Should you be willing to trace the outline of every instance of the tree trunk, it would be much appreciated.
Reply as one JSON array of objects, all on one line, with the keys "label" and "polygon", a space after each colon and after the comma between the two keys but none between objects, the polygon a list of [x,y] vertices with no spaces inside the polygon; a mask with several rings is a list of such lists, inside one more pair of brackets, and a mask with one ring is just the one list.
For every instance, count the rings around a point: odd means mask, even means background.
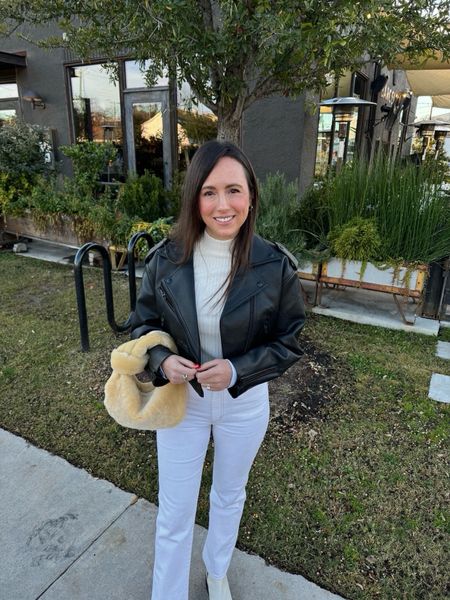
[{"label": "tree trunk", "polygon": [[218,126],[217,139],[220,141],[229,141],[239,146],[240,144],[241,122],[241,118],[236,118],[235,115],[231,116],[224,114],[219,113],[218,118]]}]

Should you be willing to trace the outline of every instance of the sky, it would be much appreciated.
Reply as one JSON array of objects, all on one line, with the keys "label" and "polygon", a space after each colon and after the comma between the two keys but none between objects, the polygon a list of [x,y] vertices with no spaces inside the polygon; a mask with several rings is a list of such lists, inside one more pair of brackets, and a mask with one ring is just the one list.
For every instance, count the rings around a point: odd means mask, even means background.
[{"label": "sky", "polygon": [[[431,117],[437,117],[442,114],[450,112],[450,109],[438,108],[432,108],[432,100],[430,96],[419,96],[416,111],[416,121],[429,119],[431,115]],[[430,115],[431,108],[432,110]]]}]

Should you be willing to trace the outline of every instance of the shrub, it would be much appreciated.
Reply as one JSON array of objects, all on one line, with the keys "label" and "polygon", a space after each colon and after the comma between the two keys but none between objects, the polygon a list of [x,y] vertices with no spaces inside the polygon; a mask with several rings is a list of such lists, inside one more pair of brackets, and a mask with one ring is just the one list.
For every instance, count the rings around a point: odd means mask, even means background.
[{"label": "shrub", "polygon": [[306,245],[309,250],[315,249],[317,251],[327,247],[327,232],[329,232],[329,217],[327,209],[323,182],[319,181],[310,186],[301,198],[300,203],[300,224],[305,240]]},{"label": "shrub", "polygon": [[61,213],[65,212],[65,205],[64,198],[57,186],[55,177],[46,178],[40,175],[36,180],[29,194],[21,196],[18,203],[19,207],[27,208],[31,210],[33,220],[42,231],[49,224],[55,225],[60,217]]},{"label": "shrub", "polygon": [[127,178],[127,182],[123,185],[119,191],[118,200],[118,209],[132,218],[138,218],[143,221],[152,222],[163,216],[167,216],[167,208],[168,210],[166,195],[161,179],[145,170],[144,176],[131,175]]},{"label": "shrub", "polygon": [[17,216],[23,213],[24,208],[26,208],[26,204],[24,204],[23,198],[31,192],[32,184],[26,176],[22,175],[19,177],[13,177],[9,174],[0,172],[0,215],[12,215]]},{"label": "shrub", "polygon": [[167,210],[167,215],[175,218],[178,218],[179,213],[181,204],[182,190],[185,177],[187,171],[179,171],[174,174],[171,189],[166,190]]},{"label": "shrub", "polygon": [[17,120],[12,120],[5,123],[0,129],[0,214],[18,214],[22,208],[17,204],[21,195],[28,194],[38,175],[48,173],[50,168],[45,159],[45,152],[47,144],[45,131],[37,126],[27,124]]},{"label": "shrub", "polygon": [[296,182],[286,183],[285,175],[278,172],[267,176],[265,181],[260,186],[260,204],[257,222],[257,233],[266,239],[283,244],[299,259],[306,244],[301,230],[301,209],[298,197],[298,188]]},{"label": "shrub", "polygon": [[30,125],[17,120],[13,120],[5,123],[0,129],[0,172],[8,175],[12,180],[25,176],[29,182],[33,179],[35,175],[45,173],[49,171],[49,165],[45,159],[45,149],[47,144],[45,131],[41,128],[35,125]]},{"label": "shrub", "polygon": [[[151,235],[152,239],[155,244],[167,237],[172,227],[173,221],[173,217],[168,217],[166,218],[160,218],[152,223],[141,221],[134,222],[129,233],[129,239],[136,233],[142,231],[146,231]],[[137,254],[139,258],[144,259],[148,251],[148,246],[145,240],[139,240],[136,245]]]},{"label": "shrub", "polygon": [[[9,214],[22,212],[28,208],[36,225],[42,231],[49,225],[56,226],[63,222],[64,215],[71,215],[75,233],[84,240],[100,237],[115,245],[126,246],[132,234],[134,223],[144,221],[155,242],[165,237],[171,228],[172,215],[178,211],[181,182],[181,176],[175,178],[172,190],[166,191],[161,180],[156,176],[147,172],[142,176],[130,176],[117,195],[116,189],[109,185],[103,189],[98,184],[98,179],[108,161],[114,160],[116,153],[114,146],[108,143],[83,142],[72,146],[60,147],[64,154],[72,159],[75,176],[58,178],[43,167],[43,163],[34,162],[33,153],[29,157],[30,163],[22,165],[24,171],[18,175],[14,170],[14,180],[9,172],[0,172],[0,210]],[[20,125],[20,143],[23,150],[27,126]],[[32,128],[33,135],[40,133]],[[25,150],[21,156],[26,161]],[[33,178],[27,176],[32,173]]]},{"label": "shrub", "polygon": [[88,141],[84,141],[79,143],[68,146],[60,146],[60,149],[67,157],[71,158],[74,171],[74,178],[78,186],[83,189],[90,190],[95,189],[100,175],[105,169],[108,163],[117,157],[117,150],[112,143],[108,142],[102,143]]},{"label": "shrub", "polygon": [[374,219],[366,219],[359,217],[355,217],[346,224],[342,226],[338,226],[331,231],[328,236],[332,252],[338,257],[351,260],[374,260],[378,259],[381,246],[381,240]]}]

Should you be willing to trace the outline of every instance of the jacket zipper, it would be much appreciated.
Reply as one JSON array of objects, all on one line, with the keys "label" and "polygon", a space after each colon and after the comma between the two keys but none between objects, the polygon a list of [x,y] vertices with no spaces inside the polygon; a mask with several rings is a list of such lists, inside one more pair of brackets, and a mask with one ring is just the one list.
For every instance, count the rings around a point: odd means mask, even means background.
[{"label": "jacket zipper", "polygon": [[250,344],[250,338],[252,334],[253,330],[254,313],[255,297],[253,296],[250,301],[250,313],[249,324],[247,334],[247,338],[245,346],[244,353],[247,352]]},{"label": "jacket zipper", "polygon": [[160,285],[159,290],[161,294],[165,301],[171,309],[175,312],[177,312],[173,303],[171,299],[163,288],[162,285]]},{"label": "jacket zipper", "polygon": [[189,329],[174,300],[169,291],[163,287],[163,284],[161,283],[159,290],[162,296],[167,304],[172,310],[176,315],[183,328],[185,332],[188,343],[191,349],[192,355],[196,357],[196,353],[194,349],[195,345],[192,340]]},{"label": "jacket zipper", "polygon": [[247,384],[259,378],[263,375],[271,373],[276,373],[277,369],[273,367],[268,367],[250,375],[241,377],[241,382]]}]

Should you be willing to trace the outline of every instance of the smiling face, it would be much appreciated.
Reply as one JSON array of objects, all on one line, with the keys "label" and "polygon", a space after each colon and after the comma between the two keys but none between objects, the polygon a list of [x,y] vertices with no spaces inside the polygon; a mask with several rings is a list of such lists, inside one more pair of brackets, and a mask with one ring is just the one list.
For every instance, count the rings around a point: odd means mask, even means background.
[{"label": "smiling face", "polygon": [[220,158],[202,185],[199,196],[199,209],[202,220],[205,224],[207,233],[214,238],[224,240],[234,238],[247,218],[251,202],[250,192],[245,171],[241,163],[233,158],[225,156]]}]

